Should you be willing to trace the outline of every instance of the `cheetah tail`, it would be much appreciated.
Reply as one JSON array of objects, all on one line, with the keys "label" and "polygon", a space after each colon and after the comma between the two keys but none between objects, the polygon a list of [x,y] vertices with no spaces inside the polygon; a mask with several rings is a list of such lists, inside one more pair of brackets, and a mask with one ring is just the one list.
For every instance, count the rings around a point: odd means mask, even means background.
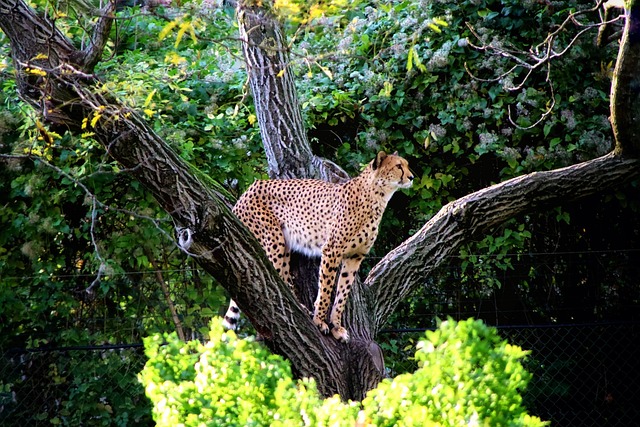
[{"label": "cheetah tail", "polygon": [[236,330],[239,318],[240,318],[240,310],[234,301],[230,300],[229,308],[226,313],[222,322],[224,328],[232,330]]}]

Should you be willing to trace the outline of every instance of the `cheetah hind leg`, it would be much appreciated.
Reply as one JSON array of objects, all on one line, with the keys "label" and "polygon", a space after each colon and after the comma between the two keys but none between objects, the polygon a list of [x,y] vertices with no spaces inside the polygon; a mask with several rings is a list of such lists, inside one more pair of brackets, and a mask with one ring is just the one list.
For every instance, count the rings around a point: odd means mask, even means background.
[{"label": "cheetah hind leg", "polygon": [[334,338],[342,342],[348,342],[350,337],[347,331],[342,325],[342,315],[344,311],[348,297],[356,277],[357,272],[365,255],[356,254],[351,256],[345,257],[342,261],[342,266],[338,281],[335,298],[330,316],[331,328],[331,332]]},{"label": "cheetah hind leg", "polygon": [[[279,275],[289,286],[295,294],[294,288],[290,272],[290,255],[291,251],[285,240],[284,234],[281,228],[277,226],[277,220],[273,216],[265,215],[260,223],[252,222],[246,224],[250,230],[256,237],[265,251],[267,256]],[[241,312],[235,301],[231,300],[229,306],[222,322],[223,328],[236,331]]]},{"label": "cheetah hind leg", "polygon": [[335,328],[331,329],[331,332],[334,338],[339,341],[344,343],[348,343],[350,339],[350,337],[347,331],[344,327],[338,327],[340,328]]},{"label": "cheetah hind leg", "polygon": [[337,272],[341,261],[332,249],[332,242],[328,241],[323,248],[321,261],[320,265],[318,291],[316,300],[314,304],[314,309],[313,322],[324,335],[328,334],[330,330],[329,326],[325,322],[330,305],[336,272]]}]

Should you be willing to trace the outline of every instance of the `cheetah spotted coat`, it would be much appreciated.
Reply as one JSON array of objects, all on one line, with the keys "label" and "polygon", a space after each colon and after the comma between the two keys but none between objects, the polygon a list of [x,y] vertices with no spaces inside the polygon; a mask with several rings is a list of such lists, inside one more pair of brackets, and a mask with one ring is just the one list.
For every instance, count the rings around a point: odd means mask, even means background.
[{"label": "cheetah spotted coat", "polygon": [[[390,156],[381,151],[360,175],[342,184],[335,184],[317,180],[303,179],[256,181],[239,199],[233,211],[258,239],[278,273],[285,282],[292,286],[289,265],[291,251],[298,251],[307,255],[321,257],[317,298],[314,305],[313,321],[325,335],[330,331],[335,338],[347,342],[350,336],[342,325],[341,318],[351,287],[364,256],[368,253],[376,239],[380,222],[388,201],[397,189],[411,187],[413,177],[406,160],[394,154]],[[232,300],[224,322],[226,327],[234,329],[239,317],[239,310]],[[331,298],[336,280],[338,274],[335,296],[332,306]],[[331,307],[329,324],[325,323]]]}]

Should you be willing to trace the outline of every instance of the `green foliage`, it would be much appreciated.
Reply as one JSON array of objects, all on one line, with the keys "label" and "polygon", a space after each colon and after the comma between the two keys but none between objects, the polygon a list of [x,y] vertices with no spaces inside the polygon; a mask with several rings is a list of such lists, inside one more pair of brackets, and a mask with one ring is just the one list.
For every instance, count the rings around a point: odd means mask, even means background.
[{"label": "green foliage", "polygon": [[174,334],[145,338],[146,353],[149,360],[140,375],[140,381],[144,384],[147,395],[154,404],[154,418],[158,426],[172,426],[176,425],[195,426],[207,425],[248,426],[324,425],[335,422],[334,417],[354,418],[358,408],[353,404],[342,404],[336,397],[327,401],[325,410],[319,410],[322,403],[313,380],[294,382],[289,364],[279,356],[271,354],[266,348],[250,340],[238,339],[233,331],[223,331],[220,321],[212,321],[210,339],[206,345],[194,340],[188,343],[181,342]]},{"label": "green foliage", "polygon": [[[151,410],[149,402],[145,398],[142,386],[131,373],[141,370],[145,359],[138,349],[121,349],[117,350],[71,350],[64,352],[7,353],[0,361],[0,372],[4,373],[0,381],[0,403],[3,408],[3,420],[7,421],[7,425],[18,425],[18,421],[37,424],[45,422],[51,425],[72,426],[84,425],[89,426],[108,426],[151,425]],[[33,407],[28,400],[41,400],[47,393],[55,397],[55,404],[45,404],[41,401]],[[13,356],[13,363],[4,366],[3,362],[9,361],[9,356]]]},{"label": "green foliage", "polygon": [[500,339],[495,329],[486,326],[481,321],[472,319],[456,322],[450,319],[441,323],[438,330],[426,332],[426,340],[419,341],[415,357],[420,367],[415,373],[401,375],[391,380],[386,380],[376,389],[371,391],[363,402],[364,410],[368,421],[377,426],[397,426],[430,425],[456,426],[461,425],[541,426],[546,424],[527,414],[520,395],[531,377],[522,366],[521,360],[529,353]]},{"label": "green foliage", "polygon": [[154,406],[154,418],[158,426],[186,425],[271,426],[299,425],[306,426],[339,425],[413,426],[434,425],[448,426],[469,425],[541,426],[547,424],[525,413],[520,395],[531,377],[520,364],[527,352],[500,339],[496,331],[477,320],[457,322],[450,319],[418,343],[416,357],[421,367],[413,374],[406,374],[384,382],[368,393],[361,406],[353,402],[342,403],[337,397],[323,400],[319,396],[313,380],[294,380],[288,363],[255,342],[238,339],[233,332],[224,332],[218,322],[212,322],[211,341],[205,344],[195,341],[183,343],[173,335],[156,335],[145,340],[146,353],[149,359],[139,378]]},{"label": "green foliage", "polygon": [[[586,6],[577,1],[560,2],[551,9],[537,3],[495,0],[458,3],[422,0],[385,2],[332,2],[314,5],[298,1],[275,1],[275,10],[293,18],[287,23],[301,104],[318,153],[334,159],[354,173],[381,148],[407,156],[417,177],[413,188],[393,197],[371,258],[382,255],[451,200],[495,182],[531,171],[562,166],[606,152],[612,145],[607,123],[609,72],[615,46],[596,51],[587,38],[578,40],[566,57],[550,68],[557,106],[538,127],[522,129],[540,118],[550,103],[548,88],[539,76],[532,76],[529,87],[511,91],[521,74],[498,81],[473,80],[464,67],[486,79],[509,69],[512,64],[471,49],[469,43],[497,42],[527,50],[572,11]],[[31,157],[6,161],[1,165],[1,190],[0,273],[10,284],[2,290],[3,318],[17,322],[2,339],[49,340],[46,325],[69,316],[115,315],[146,318],[135,325],[136,337],[148,330],[162,330],[172,326],[155,315],[151,321],[134,301],[162,301],[153,270],[161,270],[187,326],[204,332],[208,320],[199,321],[197,313],[210,313],[223,299],[223,293],[171,244],[172,224],[143,188],[126,176],[91,139],[91,119],[83,135],[62,134],[42,125],[16,95],[7,43],[0,43],[2,82],[0,124],[1,152]],[[185,2],[180,9],[160,8],[151,14],[137,8],[120,10],[117,29],[96,72],[104,83],[97,90],[106,91],[145,116],[151,125],[183,158],[237,195],[266,170],[232,12],[207,1]],[[513,260],[529,250],[540,230],[531,218],[519,218],[463,249],[458,270],[465,293],[485,295],[503,285],[500,275],[513,267]],[[61,3],[58,10],[43,0],[32,3],[56,15],[56,25],[75,42],[81,43],[96,17],[86,2]],[[97,296],[115,298],[109,310],[93,300],[88,306],[80,297],[102,267]],[[553,221],[573,226],[572,211],[566,209],[548,214]],[[632,206],[636,205],[625,193],[618,193],[609,205]],[[558,41],[561,45],[572,35],[567,31]]]},{"label": "green foliage", "polygon": [[[151,195],[106,155],[103,148],[92,140],[92,118],[87,118],[84,134],[74,135],[43,125],[34,111],[18,99],[7,39],[0,33],[0,154],[14,156],[0,160],[0,350],[30,348],[140,342],[143,336],[177,329],[167,304],[173,303],[184,334],[199,337],[207,334],[209,320],[228,301],[223,290],[173,243],[173,224],[166,212],[160,209]],[[245,93],[244,70],[236,48],[230,51],[219,43],[192,42],[188,26],[184,37],[176,44],[177,32],[167,34],[163,41],[159,35],[168,22],[163,12],[152,14],[136,9],[120,10],[114,33],[96,73],[104,83],[95,90],[108,92],[147,118],[154,130],[166,139],[179,154],[236,194],[264,172],[258,132],[251,109],[238,101]],[[63,400],[62,413],[40,415],[23,399],[26,418],[30,414],[64,420],[72,415],[86,424],[124,425],[136,422],[147,409],[141,387],[131,387],[131,396],[111,389],[93,377],[78,352],[68,354],[68,358],[15,381],[12,390],[18,392],[35,383],[51,408],[55,399]],[[56,16],[56,26],[79,45],[87,42],[85,29],[92,29],[97,16],[88,3],[34,1],[34,6]],[[222,39],[235,35],[232,18],[217,10],[211,20],[221,25],[192,26],[201,38]],[[124,382],[134,380],[128,358],[113,357],[95,376],[117,371],[120,364]],[[66,382],[56,386],[48,372],[65,370]],[[104,396],[113,412],[94,406]],[[71,380],[80,392],[66,391]],[[30,401],[39,411],[42,399]],[[196,14],[209,13],[198,7]],[[68,366],[85,367],[76,371]]]},{"label": "green foliage", "polygon": [[[489,235],[480,241],[465,245],[460,251],[462,279],[461,283],[463,287],[471,281],[479,284],[486,289],[498,288],[502,285],[496,272],[501,271],[513,270],[512,259],[520,260],[522,251],[531,235],[525,228],[525,224],[519,224],[515,229],[510,227],[513,221],[503,226],[502,235],[497,236]],[[482,253],[480,257],[477,252]],[[474,293],[469,291],[468,295]]]}]

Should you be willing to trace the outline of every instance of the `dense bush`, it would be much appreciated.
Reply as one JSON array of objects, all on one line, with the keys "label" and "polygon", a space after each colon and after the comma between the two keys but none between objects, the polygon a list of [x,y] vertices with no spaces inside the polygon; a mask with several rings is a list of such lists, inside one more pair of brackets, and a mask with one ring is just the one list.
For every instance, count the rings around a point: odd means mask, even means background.
[{"label": "dense bush", "polygon": [[237,338],[233,332],[224,332],[218,322],[212,322],[211,341],[205,344],[195,341],[183,344],[174,334],[156,335],[145,340],[146,353],[149,359],[140,377],[154,406],[153,413],[157,426],[217,426],[314,426],[337,425],[416,426],[434,425],[449,426],[471,425],[508,426],[541,426],[546,424],[525,412],[520,394],[531,377],[520,364],[527,352],[500,339],[495,329],[488,327],[478,320],[454,321],[450,319],[442,323],[437,331],[430,331],[419,343],[415,356],[421,366],[416,372],[383,381],[378,388],[370,391],[362,403],[342,402],[337,397],[321,400],[313,380],[294,380],[288,363],[279,356],[273,355],[258,343]]},{"label": "dense bush", "polygon": [[478,320],[455,321],[450,320],[441,323],[439,329],[426,332],[426,338],[418,342],[415,357],[420,368],[414,373],[401,375],[392,380],[386,380],[368,394],[363,404],[367,419],[377,426],[446,425],[532,426],[542,424],[539,420],[528,415],[522,405],[521,393],[532,376],[519,363],[528,353],[520,348],[509,344],[498,336],[497,331]]}]

